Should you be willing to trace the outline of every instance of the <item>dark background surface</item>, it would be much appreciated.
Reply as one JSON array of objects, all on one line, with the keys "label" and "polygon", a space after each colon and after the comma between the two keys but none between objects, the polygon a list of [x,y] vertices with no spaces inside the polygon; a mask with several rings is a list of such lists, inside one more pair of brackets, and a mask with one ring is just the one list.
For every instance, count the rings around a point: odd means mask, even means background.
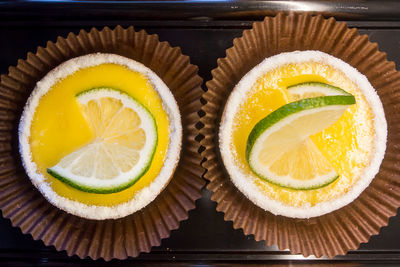
[{"label": "dark background surface", "polygon": [[[221,265],[238,263],[267,264],[320,264],[347,265],[351,264],[376,265],[386,264],[400,267],[400,215],[390,219],[388,227],[382,228],[379,236],[373,236],[367,244],[362,244],[358,250],[349,252],[346,256],[339,256],[333,259],[316,259],[312,257],[305,259],[299,255],[292,255],[287,251],[280,251],[275,247],[267,247],[264,242],[256,242],[252,236],[244,236],[242,230],[233,230],[232,223],[224,221],[223,214],[215,211],[216,204],[210,200],[210,192],[204,189],[203,198],[197,201],[197,208],[189,213],[189,219],[181,223],[180,228],[172,232],[170,238],[163,240],[161,246],[153,248],[150,253],[143,253],[137,258],[132,258],[118,264],[127,264],[138,263],[142,264],[183,265],[189,264],[198,265]],[[106,19],[94,13],[89,17],[81,18],[78,11],[71,12],[70,17],[62,18],[56,16],[41,14],[43,7],[39,6],[29,11],[35,19],[28,19],[10,11],[10,5],[4,5],[5,1],[0,1],[0,73],[8,73],[8,66],[15,66],[19,58],[25,58],[28,51],[36,52],[37,46],[45,46],[47,41],[56,41],[57,36],[66,37],[69,32],[78,33],[80,29],[90,30],[91,27],[101,28],[107,26],[112,28],[116,25],[128,26],[133,25],[137,30],[144,29],[149,33],[157,33],[161,41],[167,41],[173,46],[180,46],[183,53],[191,57],[191,63],[199,66],[199,75],[206,81],[211,79],[210,71],[216,67],[217,58],[225,56],[225,50],[233,45],[233,38],[241,36],[243,29],[251,28],[252,20],[238,16],[235,20],[229,19],[212,20],[208,18],[190,20],[186,18],[157,20],[147,19],[136,20],[131,16],[121,19],[111,17]],[[0,265],[18,265],[28,264],[61,265],[92,263],[99,265],[107,264],[101,260],[95,262],[88,259],[81,260],[77,257],[68,257],[65,252],[58,252],[52,247],[47,247],[40,241],[34,241],[30,235],[25,235],[17,228],[13,228],[9,220],[0,217]],[[371,41],[378,42],[380,50],[387,52],[388,59],[394,61],[399,70],[400,58],[400,11],[396,20],[396,16],[389,17],[383,14],[371,20],[364,17],[361,21],[358,16],[346,17],[349,27],[358,27],[361,34],[368,34]],[[396,6],[400,10],[400,3]],[[256,15],[253,19],[260,19]]]}]

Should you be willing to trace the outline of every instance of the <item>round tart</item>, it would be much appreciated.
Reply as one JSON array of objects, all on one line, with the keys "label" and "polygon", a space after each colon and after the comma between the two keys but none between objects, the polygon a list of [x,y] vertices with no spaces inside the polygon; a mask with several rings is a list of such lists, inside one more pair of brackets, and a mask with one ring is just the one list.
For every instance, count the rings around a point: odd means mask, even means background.
[{"label": "round tart", "polygon": [[[213,79],[207,82],[207,92],[203,95],[206,105],[202,108],[205,114],[201,121],[205,125],[200,131],[204,137],[201,143],[204,147],[203,157],[207,159],[202,165],[208,170],[203,176],[209,181],[207,187],[212,193],[211,199],[217,202],[217,211],[224,213],[224,219],[233,222],[234,229],[242,229],[245,235],[252,235],[256,241],[264,240],[267,246],[277,245],[280,250],[289,249],[291,254],[296,254],[334,257],[358,248],[360,244],[368,242],[372,235],[377,235],[382,227],[386,226],[390,217],[395,216],[400,204],[398,179],[400,174],[397,168],[399,149],[398,143],[399,137],[396,128],[400,121],[396,111],[398,99],[397,89],[400,81],[400,73],[396,71],[394,62],[388,61],[384,52],[379,51],[378,44],[369,41],[367,35],[360,35],[356,29],[347,28],[346,23],[307,14],[279,14],[274,17],[267,17],[262,21],[254,23],[252,29],[243,31],[243,36],[235,39],[232,47],[226,50],[226,57],[218,59],[218,67],[212,71]],[[267,58],[283,53],[308,50],[321,51],[339,59],[339,67],[331,66],[341,73],[338,77],[347,83],[337,83],[336,79],[317,79],[313,69],[299,80],[293,80],[293,74],[286,82],[280,96],[275,98],[278,102],[266,112],[266,107],[255,110],[254,114],[262,113],[246,131],[242,136],[243,140],[241,150],[243,154],[247,151],[248,138],[257,123],[269,117],[275,112],[280,113],[273,125],[286,120],[297,121],[287,112],[282,117],[281,108],[288,111],[297,111],[320,104],[325,107],[330,101],[310,101],[304,106],[295,105],[295,101],[302,101],[304,97],[312,99],[319,94],[329,96],[332,92],[335,99],[344,103],[342,95],[349,101],[353,97],[356,103],[346,105],[345,114],[354,109],[360,104],[367,101],[368,94],[363,95],[364,101],[346,85],[353,76],[340,70],[346,66],[345,62],[359,71],[358,77],[364,75],[378,94],[384,108],[387,125],[387,141],[385,155],[379,171],[362,193],[353,201],[339,209],[320,216],[305,219],[275,215],[258,206],[250,199],[251,195],[244,195],[233,182],[221,157],[221,148],[215,142],[220,124],[223,111],[228,115],[226,102],[233,89],[245,75]],[[287,188],[296,186],[292,182],[281,185],[278,190],[286,193],[287,198],[280,201],[272,201],[266,192],[257,184],[266,184],[272,188],[274,184],[261,177],[254,179],[245,179],[244,188],[252,184],[254,189],[251,193],[258,191],[263,197],[262,201],[287,207],[299,207],[287,202],[294,192],[303,192],[312,196],[312,192],[321,192],[320,197],[328,197],[325,189],[332,187],[342,178],[328,175],[327,179],[317,179],[324,188],[312,189],[317,183],[310,183],[307,190],[303,189],[298,190]],[[319,153],[312,154],[324,157],[338,175],[342,173],[334,165],[333,158],[312,140]],[[332,153],[345,147],[328,142],[327,147]],[[292,168],[298,163],[289,165],[289,170],[302,170],[305,168]],[[366,134],[370,143],[375,141],[370,134]],[[292,130],[298,132],[300,128],[304,134],[304,125]],[[239,159],[244,163],[248,162],[245,155]],[[314,84],[305,90],[304,83]],[[319,132],[325,132],[330,129],[321,127]],[[287,105],[296,107],[299,109],[288,109]],[[269,128],[262,127],[264,135]],[[309,203],[319,203],[309,198]],[[285,175],[276,170],[274,174]],[[253,172],[249,165],[247,171]],[[299,198],[302,202],[308,198]],[[243,101],[248,97],[243,94]],[[261,96],[259,100],[267,100]],[[302,57],[299,62],[305,62]],[[363,86],[357,90],[362,91]]]},{"label": "round tart", "polygon": [[365,76],[343,61],[320,51],[308,51],[283,53],[267,58],[245,75],[235,87],[226,103],[219,130],[219,144],[223,162],[232,181],[243,194],[258,206],[276,215],[298,218],[307,218],[319,216],[341,208],[356,199],[371,182],[379,170],[386,148],[387,126],[382,105],[376,92]]},{"label": "round tart", "polygon": [[[189,57],[182,54],[179,47],[171,47],[168,42],[160,42],[156,34],[149,35],[143,30],[137,31],[131,26],[127,28],[118,26],[113,29],[105,27],[101,30],[93,28],[88,32],[82,30],[77,34],[70,33],[67,38],[58,37],[56,42],[48,41],[46,47],[38,47],[36,52],[28,54],[26,59],[19,59],[17,66],[9,68],[9,73],[1,77],[1,86],[0,90],[5,97],[0,108],[2,113],[1,122],[6,128],[0,134],[2,153],[0,157],[4,167],[0,182],[3,189],[0,193],[0,208],[3,216],[10,219],[13,225],[20,228],[23,233],[30,234],[34,240],[42,240],[45,245],[52,246],[57,250],[83,258],[111,260],[138,256],[141,252],[149,252],[153,246],[159,246],[161,240],[170,236],[171,231],[179,228],[179,222],[188,218],[188,210],[195,208],[195,201],[200,198],[204,181],[201,177],[205,170],[200,165],[202,158],[197,152],[201,144],[194,142],[190,142],[192,137],[197,135],[198,111],[201,106],[200,98],[203,92],[201,88],[202,80],[197,74],[198,67],[191,64]],[[157,74],[173,94],[181,113],[182,130],[187,134],[181,136],[185,147],[172,156],[181,155],[174,173],[165,189],[150,203],[140,210],[120,219],[102,220],[89,220],[84,217],[74,216],[54,206],[35,188],[19,160],[18,135],[16,130],[20,122],[21,114],[33,89],[49,72],[71,59],[98,52],[123,56],[125,61],[129,59],[142,63],[134,64],[144,71],[142,64]],[[148,169],[144,175],[132,176],[134,184],[125,189],[121,177],[117,179],[119,187],[111,186],[119,192],[112,193],[103,191],[109,187],[99,186],[83,188],[78,184],[82,181],[64,173],[62,174],[82,190],[67,184],[52,176],[47,176],[48,170],[56,166],[63,157],[70,155],[73,151],[67,150],[42,169],[45,184],[59,197],[52,199],[57,200],[63,197],[80,206],[75,209],[99,206],[99,210],[111,209],[111,215],[117,215],[110,207],[116,207],[124,212],[132,208],[127,205],[142,188],[148,188],[147,200],[160,184],[150,177],[145,178],[151,171],[154,162],[159,166],[161,161],[154,161],[161,154],[156,152],[162,140],[166,141],[164,152],[172,151],[172,133],[165,138],[159,136],[161,131],[169,131],[173,126],[173,116],[179,117],[178,113],[172,114],[172,108],[152,79],[137,72],[133,80],[129,79],[134,72],[123,64],[106,64],[107,66],[93,66],[96,70],[94,79],[78,79],[74,74],[62,81],[75,80],[75,86],[66,86],[66,92],[82,83],[80,89],[73,93],[57,98],[54,104],[54,110],[59,110],[59,106],[63,106],[63,113],[73,107],[77,114],[68,122],[59,120],[68,127],[78,125],[83,130],[78,132],[79,148],[83,148],[90,142],[79,138],[90,138],[91,134],[102,133],[94,131],[88,135],[89,124],[98,125],[92,116],[85,117],[86,103],[94,109],[93,101],[98,99],[109,107],[115,102],[127,108],[124,117],[130,119],[139,117],[142,122],[163,117],[165,124],[157,123],[157,147],[155,153],[142,157],[152,162]],[[140,96],[129,90],[141,81],[143,86],[140,91],[154,92],[145,99],[158,101],[153,102],[163,109],[152,109]],[[124,165],[118,165],[125,170],[131,169],[138,158],[130,151],[129,155],[134,156]],[[136,150],[142,151],[143,135],[132,134],[128,140],[136,136]],[[77,164],[79,171],[89,170],[90,160],[86,157],[87,165]],[[135,133],[146,132],[141,123],[129,123],[138,129]],[[98,134],[97,146],[110,145]],[[106,77],[117,79],[118,84],[104,83]],[[102,192],[97,194],[84,191],[100,188]],[[153,179],[162,172],[153,169]],[[40,101],[37,111],[47,106]],[[85,73],[90,72],[91,67],[81,71]],[[150,122],[149,135],[153,132]],[[139,114],[142,105],[145,111]],[[176,136],[181,134],[176,127]],[[50,90],[47,94],[52,94],[56,90]],[[107,71],[99,73],[99,68]],[[151,148],[143,150],[151,153]],[[113,101],[120,97],[121,102]],[[47,99],[45,94],[40,100]],[[44,125],[47,120],[40,120]],[[69,164],[61,164],[63,168]],[[125,139],[116,138],[121,142]],[[54,138],[55,143],[60,139]]]},{"label": "round tart", "polygon": [[49,202],[61,209],[78,216],[94,220],[114,219],[126,216],[145,207],[159,194],[168,183],[179,160],[182,136],[182,129],[179,109],[173,95],[161,79],[147,67],[133,60],[114,54],[97,53],[78,57],[68,60],[51,71],[38,82],[25,107],[20,121],[19,130],[20,153],[24,167],[32,182]]}]

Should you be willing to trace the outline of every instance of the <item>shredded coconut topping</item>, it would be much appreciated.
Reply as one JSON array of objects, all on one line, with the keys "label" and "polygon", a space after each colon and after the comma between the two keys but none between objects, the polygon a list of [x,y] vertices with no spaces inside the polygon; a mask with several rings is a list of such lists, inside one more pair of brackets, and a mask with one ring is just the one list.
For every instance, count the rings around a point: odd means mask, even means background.
[{"label": "shredded coconut topping", "polygon": [[[265,210],[277,215],[299,218],[307,218],[319,216],[333,211],[345,206],[355,200],[371,182],[378,172],[386,150],[387,130],[387,125],[382,104],[375,90],[364,75],[344,61],[322,52],[309,50],[310,51],[297,51],[279,54],[265,59],[245,75],[234,88],[226,104],[224,113],[221,121],[219,133],[219,145],[223,161],[232,181],[241,192],[254,203]],[[341,71],[353,82],[354,82],[364,95],[372,110],[374,117],[375,138],[374,143],[374,152],[371,160],[369,166],[365,167],[360,179],[349,189],[349,191],[340,197],[311,206],[294,207],[268,197],[261,190],[241,169],[235,162],[236,153],[231,145],[232,143],[232,132],[235,122],[235,115],[242,102],[246,98],[254,83],[264,74],[286,64],[307,62],[311,61],[323,63],[331,66]]]},{"label": "shredded coconut topping", "polygon": [[[142,64],[131,59],[113,54],[96,53],[78,57],[69,60],[63,63],[51,71],[37,83],[26,104],[20,120],[19,129],[19,135],[20,153],[22,157],[22,162],[25,169],[32,182],[49,202],[61,209],[72,214],[89,219],[99,220],[120,218],[136,212],[152,202],[168,183],[178,163],[182,139],[182,128],[180,114],[178,106],[170,90],[160,78],[151,70]],[[43,175],[37,170],[37,166],[32,160],[32,156],[29,143],[29,139],[31,132],[31,123],[36,109],[42,97],[60,80],[74,73],[80,69],[96,66],[104,63],[112,63],[124,66],[131,70],[142,74],[147,78],[159,95],[162,100],[164,109],[168,115],[170,122],[169,128],[170,136],[170,142],[163,167],[158,175],[150,185],[137,192],[130,201],[113,206],[105,206],[89,205],[76,201],[68,199],[57,194]]]}]

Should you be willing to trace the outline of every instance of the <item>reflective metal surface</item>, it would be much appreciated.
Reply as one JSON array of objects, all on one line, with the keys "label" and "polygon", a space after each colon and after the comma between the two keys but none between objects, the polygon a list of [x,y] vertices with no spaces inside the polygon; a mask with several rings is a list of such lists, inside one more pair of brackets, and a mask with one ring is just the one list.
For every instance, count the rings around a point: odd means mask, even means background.
[{"label": "reflective metal surface", "polygon": [[[84,20],[99,16],[105,19],[117,18],[122,19],[181,19],[190,20],[253,19],[261,19],[267,15],[273,15],[280,11],[288,12],[307,12],[313,14],[321,14],[325,16],[334,16],[338,19],[345,20],[400,20],[400,1],[393,0],[381,1],[377,0],[361,1],[345,1],[341,0],[323,1],[269,1],[265,0],[253,1],[214,1],[210,0],[202,1],[185,1],[181,0],[175,1],[107,1],[73,0],[24,0],[20,1],[4,0],[0,2],[0,20],[21,18],[25,19],[52,19],[79,18]],[[46,13],[46,18],[41,15]]]}]

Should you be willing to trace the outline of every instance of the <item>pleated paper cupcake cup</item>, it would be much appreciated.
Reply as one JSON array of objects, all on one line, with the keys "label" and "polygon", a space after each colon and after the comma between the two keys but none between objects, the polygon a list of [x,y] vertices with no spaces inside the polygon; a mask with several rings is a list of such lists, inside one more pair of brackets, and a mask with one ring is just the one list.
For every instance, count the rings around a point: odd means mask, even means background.
[{"label": "pleated paper cupcake cup", "polygon": [[[360,244],[368,241],[372,235],[378,234],[381,227],[386,226],[390,217],[395,215],[400,203],[400,115],[397,109],[400,102],[400,72],[396,71],[394,63],[387,61],[386,54],[378,50],[378,45],[369,41],[367,35],[360,35],[357,30],[348,28],[345,23],[338,23],[333,18],[325,19],[321,16],[279,14],[275,17],[267,17],[263,22],[255,22],[252,29],[244,31],[242,37],[234,39],[234,46],[226,50],[226,57],[218,60],[218,67],[212,71],[213,79],[207,82],[208,91],[202,96],[206,102],[202,109],[205,115],[200,119],[204,126],[200,131],[204,137],[201,142],[204,150],[201,155],[207,159],[203,164],[207,171],[204,177],[210,181],[207,188],[213,192],[212,199],[217,202],[217,210],[225,214],[225,220],[232,221],[235,229],[241,228],[246,235],[254,235],[255,240],[265,240],[267,245],[278,245],[279,249],[289,249],[292,253],[297,254],[334,257],[358,248]],[[217,134],[222,113],[227,99],[234,87],[245,74],[267,57],[296,50],[319,50],[341,59],[353,66],[366,76],[378,93],[384,108],[388,125],[388,136],[386,153],[379,172],[370,185],[356,200],[341,209],[322,216],[309,219],[297,219],[274,215],[258,207],[249,200],[234,186],[225,170],[219,154]]]},{"label": "pleated paper cupcake cup", "polygon": [[[160,42],[157,35],[150,35],[143,31],[136,32],[132,26],[126,29],[119,26],[112,30],[107,27],[100,31],[93,29],[89,32],[81,30],[78,35],[70,33],[67,38],[59,37],[55,43],[48,41],[46,48],[38,47],[36,54],[28,53],[26,60],[19,59],[17,67],[9,67],[9,75],[1,75],[0,92],[0,207],[4,217],[9,218],[14,226],[20,227],[23,233],[30,233],[35,240],[41,240],[47,245],[52,245],[58,250],[66,250],[68,255],[77,255],[82,258],[124,259],[128,257],[136,257],[142,252],[149,252],[152,246],[159,246],[162,239],[170,235],[171,230],[179,228],[179,222],[188,218],[188,211],[195,207],[195,201],[201,197],[201,190],[204,184],[202,177],[204,170],[200,165],[201,159],[198,153],[199,143],[194,140],[199,131],[194,127],[198,121],[198,112],[201,107],[200,98],[203,92],[201,88],[202,80],[197,74],[199,68],[189,63],[189,57],[183,55],[178,47],[172,47],[166,42]],[[61,63],[69,59],[94,52],[103,52],[116,54],[130,58],[142,63],[155,72],[171,90],[178,104],[182,116],[183,136],[180,161],[169,184],[155,200],[141,210],[129,216],[120,219],[99,221],[89,220],[71,215],[51,205],[32,184],[23,169],[18,151],[18,138],[17,131],[19,119],[26,101],[36,83],[46,74]]]}]

